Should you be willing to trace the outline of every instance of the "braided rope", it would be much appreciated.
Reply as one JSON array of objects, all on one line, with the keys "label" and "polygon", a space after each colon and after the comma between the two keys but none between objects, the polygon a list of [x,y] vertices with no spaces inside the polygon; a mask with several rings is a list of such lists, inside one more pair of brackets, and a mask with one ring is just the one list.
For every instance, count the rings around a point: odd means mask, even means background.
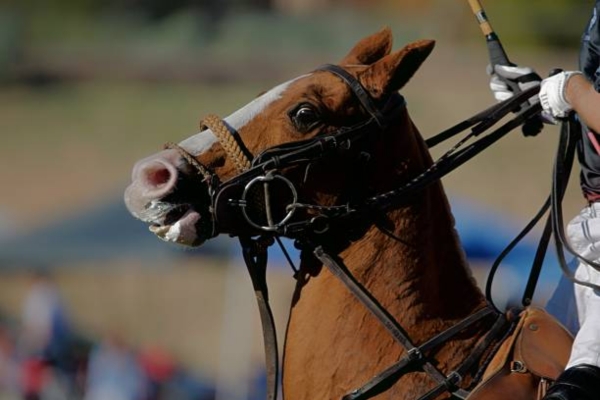
[{"label": "braided rope", "polygon": [[[208,114],[201,122],[201,128],[208,127],[215,135],[224,149],[228,158],[231,158],[239,174],[240,173],[245,172],[252,167],[251,161],[246,155],[235,138],[231,133],[227,125],[221,118],[214,114]],[[258,191],[252,191],[249,196],[252,200],[253,208],[257,210],[260,214],[264,214],[266,206],[263,199],[263,193]]]},{"label": "braided rope", "polygon": [[234,163],[239,173],[246,171],[251,168],[251,160],[248,159],[227,126],[221,118],[214,114],[209,114],[202,120],[201,125],[203,127],[208,127],[215,134],[228,156]]},{"label": "braided rope", "polygon": [[204,182],[210,183],[214,174],[207,168],[196,160],[193,156],[180,146],[173,142],[167,142],[164,146],[165,149],[173,149],[179,152],[182,157],[191,165],[195,167],[200,174],[204,177]]}]

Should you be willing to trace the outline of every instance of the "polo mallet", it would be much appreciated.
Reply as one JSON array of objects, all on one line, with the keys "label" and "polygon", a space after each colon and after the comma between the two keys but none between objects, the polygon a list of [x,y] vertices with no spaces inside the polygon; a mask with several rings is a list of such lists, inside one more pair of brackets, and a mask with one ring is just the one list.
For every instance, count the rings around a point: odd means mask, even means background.
[{"label": "polo mallet", "polygon": [[[497,34],[493,29],[484,10],[480,0],[468,0],[469,5],[479,24],[481,30],[486,40],[492,71],[495,65],[506,65],[510,66],[515,65],[510,62]],[[522,131],[525,136],[536,136],[543,128],[543,123],[540,117],[536,115],[530,119],[526,120],[522,127]],[[507,80],[506,82],[513,92],[517,93],[521,91],[516,82]]]}]

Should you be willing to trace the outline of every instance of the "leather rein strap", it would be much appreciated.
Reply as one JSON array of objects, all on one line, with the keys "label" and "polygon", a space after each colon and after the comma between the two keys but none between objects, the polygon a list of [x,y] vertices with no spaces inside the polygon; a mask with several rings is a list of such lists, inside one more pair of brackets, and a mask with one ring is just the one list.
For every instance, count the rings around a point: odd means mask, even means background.
[{"label": "leather rein strap", "polygon": [[489,302],[492,298],[492,285],[495,273],[506,256],[542,219],[546,212],[550,210],[541,235],[522,299],[523,306],[531,305],[549,244],[553,239],[555,246],[559,265],[565,277],[575,284],[585,286],[595,290],[600,290],[598,285],[577,279],[569,266],[565,257],[565,250],[572,254],[578,260],[600,271],[600,265],[592,260],[587,259],[579,254],[572,247],[565,236],[562,209],[562,203],[568,184],[578,143],[581,139],[581,124],[573,113],[568,118],[562,121],[559,144],[556,152],[552,177],[552,185],[551,192],[538,212],[534,217],[497,258],[491,268],[485,290]]},{"label": "leather rein strap", "polygon": [[[406,355],[392,366],[376,376],[366,384],[344,396],[341,400],[361,400],[368,399],[387,390],[405,374],[417,370],[423,370],[437,385],[418,400],[429,400],[434,399],[445,391],[450,392],[454,397],[465,400],[470,393],[458,386],[465,374],[469,372],[481,358],[485,352],[507,326],[507,321],[504,315],[495,311],[492,307],[486,306],[453,326],[430,339],[417,348],[404,330],[379,302],[355,279],[339,258],[330,255],[319,245],[314,249],[313,253],[381,323],[398,343],[406,350]],[[474,347],[471,353],[458,368],[447,375],[443,374],[431,361],[425,354],[470,326],[493,314],[496,314],[496,321],[483,340]]]}]

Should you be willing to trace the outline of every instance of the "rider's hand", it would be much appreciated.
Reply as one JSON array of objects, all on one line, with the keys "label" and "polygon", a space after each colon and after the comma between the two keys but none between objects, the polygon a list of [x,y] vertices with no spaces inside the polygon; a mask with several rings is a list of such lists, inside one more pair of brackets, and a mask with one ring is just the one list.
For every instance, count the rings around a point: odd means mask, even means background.
[{"label": "rider's hand", "polygon": [[578,71],[565,71],[552,76],[543,80],[540,87],[539,97],[541,104],[545,112],[551,115],[555,118],[565,118],[573,108],[566,98],[565,93],[565,89],[570,78],[575,75],[581,75],[582,73]]},{"label": "rider's hand", "polygon": [[[524,91],[541,84],[542,80],[540,76],[532,69],[528,67],[501,65],[495,65],[493,71],[489,65],[487,73],[491,75],[490,86],[495,98],[499,101],[503,101],[511,98],[514,94],[513,89],[509,83],[516,85],[522,91]],[[549,113],[542,111],[539,116],[530,118],[526,124],[533,125],[534,136],[541,131],[544,123],[551,124],[557,124],[556,119]],[[527,100],[532,105],[540,102],[539,96],[533,96]],[[523,134],[530,136],[525,129]]]},{"label": "rider's hand", "polygon": [[[495,65],[493,70],[488,66],[488,72],[491,76],[490,83],[490,87],[496,100],[503,101],[511,98],[514,94],[513,90],[509,84],[509,82],[516,84],[521,91],[524,91],[538,85],[540,85],[541,79],[539,75],[529,67],[525,67],[502,65]],[[537,96],[534,96],[529,99],[530,104],[534,104],[539,101]]]}]

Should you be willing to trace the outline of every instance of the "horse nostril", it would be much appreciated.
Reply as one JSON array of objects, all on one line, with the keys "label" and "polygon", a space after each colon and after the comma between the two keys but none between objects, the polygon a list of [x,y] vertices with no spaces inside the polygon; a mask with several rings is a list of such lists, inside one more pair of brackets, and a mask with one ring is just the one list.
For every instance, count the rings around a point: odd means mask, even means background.
[{"label": "horse nostril", "polygon": [[171,173],[165,168],[159,169],[155,169],[148,171],[146,176],[146,180],[149,185],[155,186],[159,186],[163,185],[169,181]]},{"label": "horse nostril", "polygon": [[147,189],[151,191],[168,191],[175,183],[177,176],[177,170],[172,166],[160,161],[155,160],[147,163],[138,170],[139,178]]}]

